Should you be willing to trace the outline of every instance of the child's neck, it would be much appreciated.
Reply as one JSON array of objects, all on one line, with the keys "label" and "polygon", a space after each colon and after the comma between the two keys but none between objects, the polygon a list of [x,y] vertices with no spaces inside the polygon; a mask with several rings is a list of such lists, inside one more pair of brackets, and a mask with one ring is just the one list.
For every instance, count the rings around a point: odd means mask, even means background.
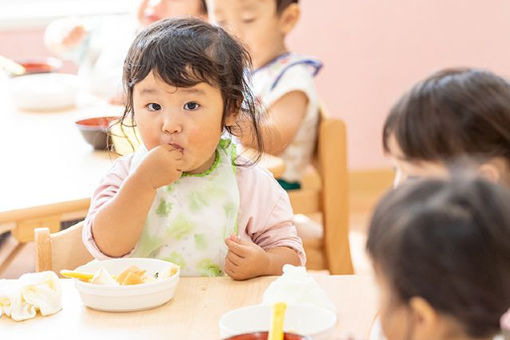
[{"label": "child's neck", "polygon": [[264,55],[264,57],[259,59],[253,59],[253,66],[255,70],[265,66],[266,65],[270,63],[276,58],[281,55],[285,53],[288,53],[288,49],[283,41],[279,44],[276,44],[271,50],[268,54]]}]

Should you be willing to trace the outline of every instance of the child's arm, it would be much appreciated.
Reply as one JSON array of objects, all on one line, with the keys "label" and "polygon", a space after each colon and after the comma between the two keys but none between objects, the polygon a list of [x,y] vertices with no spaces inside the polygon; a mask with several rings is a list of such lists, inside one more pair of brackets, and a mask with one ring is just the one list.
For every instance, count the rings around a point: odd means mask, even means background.
[{"label": "child's arm", "polygon": [[97,213],[92,224],[92,233],[97,246],[102,253],[108,256],[117,257],[127,254],[134,248],[138,240],[149,210],[153,202],[157,188],[172,183],[181,176],[182,154],[168,145],[160,145],[149,152],[135,171],[125,179],[115,196],[111,198],[109,202],[104,204]]},{"label": "child's arm", "polygon": [[232,235],[225,240],[228,250],[225,260],[225,272],[233,278],[239,280],[265,275],[281,275],[283,264],[304,265],[306,260],[302,243],[293,224],[293,214],[288,195],[268,171],[255,166],[256,167],[238,167],[236,173],[240,197],[240,201],[238,221],[238,236]]},{"label": "child's arm", "polygon": [[[309,101],[307,95],[301,91],[293,91],[284,95],[269,107],[263,118],[259,120],[261,134],[264,142],[264,152],[275,155],[281,154],[292,141],[307,111]],[[252,137],[255,135],[249,122],[241,120],[239,123],[242,132],[240,138],[242,144],[253,148],[257,148],[256,140]]]},{"label": "child's arm", "polygon": [[232,234],[225,242],[229,250],[225,262],[225,272],[235,280],[243,280],[264,275],[281,275],[283,264],[290,264],[298,266],[302,263],[295,250],[287,247],[278,247],[272,248],[266,251],[253,242],[243,240]]}]

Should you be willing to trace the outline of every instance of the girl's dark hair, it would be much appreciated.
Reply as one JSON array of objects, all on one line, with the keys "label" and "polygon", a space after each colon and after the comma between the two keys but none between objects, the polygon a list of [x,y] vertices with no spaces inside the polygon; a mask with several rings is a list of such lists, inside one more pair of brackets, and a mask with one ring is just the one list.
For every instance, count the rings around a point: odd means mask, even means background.
[{"label": "girl's dark hair", "polygon": [[281,14],[290,4],[294,3],[298,3],[298,0],[276,0],[276,4],[277,14]]},{"label": "girl's dark hair", "polygon": [[468,336],[481,337],[495,335],[499,330],[499,319],[510,305],[510,194],[505,188],[481,179],[456,178],[450,181],[436,179],[408,182],[389,192],[379,203],[371,220],[366,247],[374,262],[388,280],[397,301],[406,303],[413,297],[421,297],[439,312],[452,317],[460,323]]},{"label": "girl's dark hair", "polygon": [[176,87],[190,87],[203,82],[219,89],[223,100],[223,113],[222,126],[230,133],[234,135],[240,128],[224,125],[226,116],[232,112],[239,112],[238,120],[249,121],[259,153],[258,158],[264,149],[257,119],[254,97],[246,80],[247,70],[251,68],[251,60],[247,51],[232,37],[220,27],[211,25],[199,19],[185,18],[187,19],[167,19],[156,22],[139,33],[132,44],[124,63],[123,76],[123,82],[127,100],[125,110],[121,122],[128,116],[134,121],[133,96],[134,86],[141,81],[152,71],[165,82]]},{"label": "girl's dark hair", "polygon": [[206,1],[207,0],[201,0],[201,11],[203,14],[207,14],[208,12]]},{"label": "girl's dark hair", "polygon": [[390,154],[389,139],[393,135],[407,161],[435,161],[448,162],[459,157],[468,157],[482,162],[494,157],[502,157],[510,161],[510,84],[504,79],[488,71],[473,69],[448,69],[439,72],[420,82],[403,95],[393,107],[384,124],[382,139],[384,150]]}]

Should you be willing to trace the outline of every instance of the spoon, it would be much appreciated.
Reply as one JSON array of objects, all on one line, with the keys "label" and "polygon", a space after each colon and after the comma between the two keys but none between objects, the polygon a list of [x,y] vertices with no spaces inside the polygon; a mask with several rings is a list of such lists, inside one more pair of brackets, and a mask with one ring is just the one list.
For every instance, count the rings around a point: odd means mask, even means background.
[{"label": "spoon", "polygon": [[20,75],[25,73],[26,72],[25,67],[24,67],[20,64],[14,61],[13,60],[0,55],[0,68],[4,69],[8,72],[14,75]]},{"label": "spoon", "polygon": [[272,315],[270,328],[268,336],[268,340],[283,340],[284,334],[283,329],[285,314],[287,306],[285,302],[278,302],[273,305],[272,310]]}]

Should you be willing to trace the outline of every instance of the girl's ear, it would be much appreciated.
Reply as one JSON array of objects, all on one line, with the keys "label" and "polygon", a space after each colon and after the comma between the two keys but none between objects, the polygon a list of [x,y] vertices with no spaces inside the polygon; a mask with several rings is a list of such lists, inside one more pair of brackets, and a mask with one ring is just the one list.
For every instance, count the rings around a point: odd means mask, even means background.
[{"label": "girl's ear", "polygon": [[280,15],[280,25],[282,34],[287,35],[294,28],[298,21],[300,17],[300,6],[296,3],[292,3],[286,7]]},{"label": "girl's ear", "polygon": [[479,168],[479,171],[482,176],[492,182],[496,183],[500,182],[502,178],[502,174],[501,171],[503,171],[503,164],[499,164],[499,159],[496,159],[496,158],[482,164]]},{"label": "girl's ear", "polygon": [[225,126],[234,126],[236,123],[239,113],[239,111],[234,109],[232,109],[227,112],[227,116],[225,118]]},{"label": "girl's ear", "polygon": [[440,319],[438,314],[435,310],[426,300],[421,297],[412,297],[409,302],[409,306],[411,310],[411,315],[413,315],[413,323],[414,339],[421,340],[437,338],[438,332],[440,328]]}]

